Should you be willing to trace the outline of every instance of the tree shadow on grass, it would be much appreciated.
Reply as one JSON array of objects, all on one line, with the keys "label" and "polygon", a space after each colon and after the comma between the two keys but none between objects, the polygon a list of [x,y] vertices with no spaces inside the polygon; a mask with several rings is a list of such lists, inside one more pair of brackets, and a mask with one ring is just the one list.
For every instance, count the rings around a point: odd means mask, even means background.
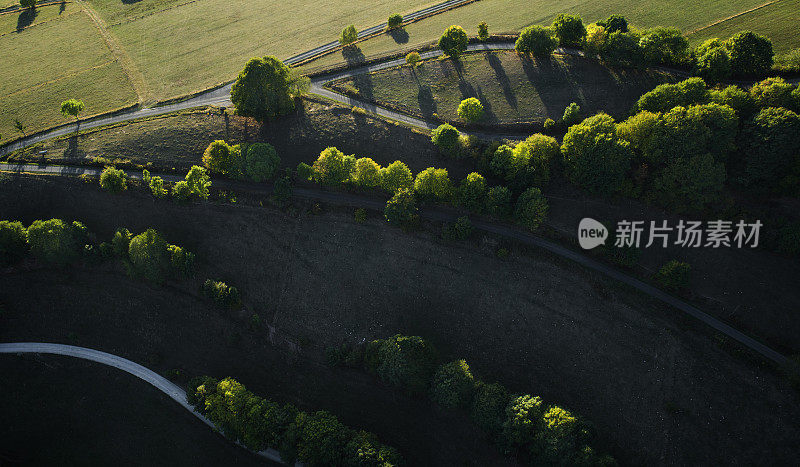
[{"label": "tree shadow on grass", "polygon": [[530,84],[535,90],[545,110],[544,118],[550,117],[556,119],[561,117],[566,106],[573,102],[581,103],[583,100],[575,88],[569,77],[552,57],[544,59],[534,59],[526,56],[521,58],[522,67]]},{"label": "tree shadow on grass", "polygon": [[20,32],[32,24],[38,14],[38,10],[34,8],[32,9],[29,8],[24,10],[19,14],[16,29],[17,32]]},{"label": "tree shadow on grass", "polygon": [[134,4],[139,2],[143,0],[121,0],[122,3],[127,5],[130,4]]},{"label": "tree shadow on grass", "polygon": [[59,5],[59,15],[60,15],[65,11],[66,7],[66,1],[62,1]]},{"label": "tree shadow on grass", "polygon": [[511,107],[516,110],[518,105],[517,98],[512,89],[510,81],[505,71],[499,58],[494,53],[490,53],[487,57],[490,65],[494,71],[501,87],[506,100]]},{"label": "tree shadow on grass", "polygon": [[425,85],[419,85],[417,98],[421,114],[427,118],[431,118],[433,114],[437,112],[437,106],[435,101],[431,90],[429,86]]},{"label": "tree shadow on grass", "polygon": [[344,59],[349,65],[355,65],[360,64],[365,62],[365,56],[358,46],[352,45],[343,48],[341,52]]},{"label": "tree shadow on grass", "polygon": [[483,106],[484,110],[484,114],[483,121],[495,122],[499,120],[493,111],[490,99],[485,96],[480,86],[479,86],[477,90],[477,97],[480,101]]},{"label": "tree shadow on grass", "polygon": [[477,94],[474,88],[471,84],[467,82],[464,76],[464,70],[463,63],[459,60],[453,60],[454,67],[456,71],[458,78],[458,83],[459,89],[462,95],[462,99],[473,97],[477,97]]},{"label": "tree shadow on grass", "polygon": [[409,35],[407,31],[403,28],[397,28],[390,30],[387,34],[391,36],[394,41],[398,44],[405,44],[409,42]]}]

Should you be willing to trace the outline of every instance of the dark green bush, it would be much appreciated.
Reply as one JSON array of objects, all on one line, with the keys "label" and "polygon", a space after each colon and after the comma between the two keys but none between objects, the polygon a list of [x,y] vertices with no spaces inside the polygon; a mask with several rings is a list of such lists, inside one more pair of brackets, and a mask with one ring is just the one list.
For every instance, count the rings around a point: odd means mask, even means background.
[{"label": "dark green bush", "polygon": [[580,16],[576,15],[562,13],[555,18],[551,26],[560,46],[565,47],[582,47],[586,34],[586,29],[582,22]]},{"label": "dark green bush", "polygon": [[170,257],[170,261],[174,274],[178,276],[191,277],[194,273],[194,267],[195,255],[184,248],[174,245],[168,245],[168,249]]},{"label": "dark green bush", "polygon": [[387,339],[382,340],[377,350],[377,375],[385,382],[399,387],[413,394],[422,394],[426,392],[436,365],[437,353],[431,345],[418,336],[408,336],[396,335]]},{"label": "dark green bush", "polygon": [[475,390],[475,381],[468,365],[465,360],[457,360],[440,366],[434,375],[431,385],[431,399],[435,402],[443,407],[450,409],[461,408],[466,408],[470,406],[473,394]]},{"label": "dark green bush", "polygon": [[204,282],[202,290],[205,296],[212,299],[219,307],[226,308],[235,308],[241,305],[240,293],[236,287],[229,286],[224,282],[208,279]]},{"label": "dark green bush", "polygon": [[541,59],[549,57],[555,49],[558,43],[551,29],[536,25],[525,28],[522,30],[515,44],[515,50],[519,53],[533,56]]},{"label": "dark green bush", "polygon": [[447,241],[462,241],[467,239],[472,233],[474,229],[468,217],[466,216],[461,216],[453,223],[444,225],[442,233],[442,238]]},{"label": "dark green bush", "polygon": [[0,222],[0,265],[5,266],[13,264],[22,259],[27,252],[28,248],[28,236],[27,231],[21,222],[4,220]]},{"label": "dark green bush", "polygon": [[506,389],[498,383],[490,384],[482,382],[478,382],[475,388],[475,392],[471,412],[471,417],[476,424],[493,438],[500,433],[505,416],[505,409],[509,402],[510,397]]},{"label": "dark green bush", "polygon": [[62,265],[69,263],[77,259],[81,252],[84,243],[82,239],[84,227],[79,223],[68,224],[60,219],[51,219],[46,221],[40,220],[34,221],[27,230],[28,241],[32,254],[44,262]]},{"label": "dark green bush", "polygon": [[111,244],[114,255],[115,255],[121,258],[127,258],[129,249],[130,242],[133,236],[127,228],[118,228],[112,237]]},{"label": "dark green bush", "polygon": [[533,187],[528,189],[520,195],[516,203],[514,214],[515,221],[532,231],[537,229],[545,220],[548,210],[548,203],[538,188]]},{"label": "dark green bush", "polygon": [[390,200],[387,201],[384,211],[384,215],[387,221],[393,225],[402,226],[407,225],[415,220],[417,210],[415,197],[412,191],[407,189],[399,189]]},{"label": "dark green bush", "polygon": [[159,233],[153,229],[149,229],[144,232],[132,238],[129,244],[128,257],[134,274],[147,280],[157,284],[161,283],[168,277],[171,265],[170,260],[170,256],[167,247],[167,243]]}]

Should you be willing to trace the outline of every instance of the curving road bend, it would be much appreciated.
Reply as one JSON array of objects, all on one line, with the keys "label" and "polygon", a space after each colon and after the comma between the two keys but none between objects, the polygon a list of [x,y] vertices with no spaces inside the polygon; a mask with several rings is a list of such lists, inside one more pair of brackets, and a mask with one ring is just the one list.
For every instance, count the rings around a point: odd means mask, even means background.
[{"label": "curving road bend", "polygon": [[[63,344],[32,342],[20,342],[16,343],[0,343],[0,354],[23,354],[27,353],[60,355],[83,359],[114,367],[130,374],[144,381],[165,394],[186,409],[211,428],[217,430],[212,422],[194,409],[187,401],[187,397],[184,390],[170,381],[154,372],[134,362],[112,354],[92,349]],[[275,462],[282,462],[279,453],[271,448],[257,453],[260,456]]]},{"label": "curving road bend", "polygon": [[[581,253],[507,223],[481,220],[471,216],[472,223],[475,228],[532,246],[538,247],[623,283],[696,319],[779,365],[797,367],[794,362],[777,351],[690,304],[655,287]],[[382,212],[386,202],[373,196],[344,192],[330,191],[319,188],[295,187],[292,195],[301,198],[315,200],[353,207],[362,207]],[[76,176],[83,175],[98,177],[103,169],[87,167],[0,163],[0,172],[35,173]],[[269,185],[223,179],[213,179],[214,186],[226,189],[240,189],[267,194],[272,191]],[[457,212],[439,207],[427,207],[420,210],[419,215],[423,218],[434,221],[452,222],[459,216]],[[170,174],[151,173],[170,181],[180,181],[183,177]],[[141,173],[130,173],[131,178],[141,178]]]}]

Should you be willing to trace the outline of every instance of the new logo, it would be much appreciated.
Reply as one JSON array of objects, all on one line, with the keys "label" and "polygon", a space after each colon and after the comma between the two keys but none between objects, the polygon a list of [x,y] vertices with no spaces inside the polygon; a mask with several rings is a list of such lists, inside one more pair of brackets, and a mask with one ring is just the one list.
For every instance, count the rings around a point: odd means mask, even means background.
[{"label": "new logo", "polygon": [[605,242],[608,237],[608,230],[603,224],[591,218],[583,218],[580,222],[578,228],[578,238],[580,246],[584,249],[591,249],[605,243]]}]

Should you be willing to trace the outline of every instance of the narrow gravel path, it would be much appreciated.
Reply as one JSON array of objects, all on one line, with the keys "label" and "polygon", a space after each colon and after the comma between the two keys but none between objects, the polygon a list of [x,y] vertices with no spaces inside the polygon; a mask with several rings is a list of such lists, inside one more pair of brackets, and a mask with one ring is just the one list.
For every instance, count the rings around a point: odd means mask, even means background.
[{"label": "narrow gravel path", "polygon": [[[17,342],[15,343],[0,343],[0,354],[49,354],[73,357],[95,362],[116,368],[128,373],[144,381],[165,394],[194,415],[211,428],[217,430],[212,422],[199,413],[188,403],[185,391],[181,388],[165,378],[143,366],[131,361],[115,355],[92,349],[63,344],[32,342]],[[281,462],[280,454],[272,448],[257,453],[262,457],[275,462]]]}]

